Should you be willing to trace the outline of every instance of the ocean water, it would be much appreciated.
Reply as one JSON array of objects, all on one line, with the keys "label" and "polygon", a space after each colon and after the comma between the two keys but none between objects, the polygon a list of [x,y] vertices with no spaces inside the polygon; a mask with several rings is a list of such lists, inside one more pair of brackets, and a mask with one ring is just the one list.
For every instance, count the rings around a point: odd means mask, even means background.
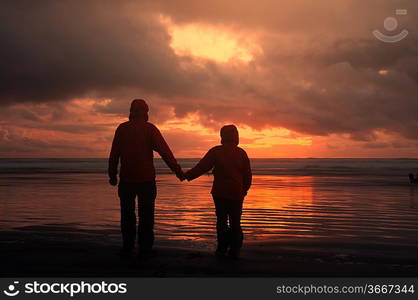
[{"label": "ocean water", "polygon": [[[394,249],[402,249],[406,247],[418,247],[418,187],[410,186],[407,175],[418,171],[418,160],[410,159],[252,159],[252,166],[254,175],[252,188],[245,200],[242,221],[246,242],[274,241],[286,243],[290,241],[310,241],[321,242],[325,247],[336,241],[352,247],[364,249],[388,246]],[[106,171],[107,159],[0,159],[0,230],[8,230],[30,226],[68,226],[92,230],[106,230],[119,234],[119,204],[116,188],[108,185]],[[215,221],[214,208],[210,194],[212,177],[209,173],[194,181],[180,183],[160,159],[156,159],[158,191],[156,206],[156,241],[168,241],[192,247],[213,247],[215,239]],[[196,163],[197,159],[180,159],[179,163],[187,170]]]}]

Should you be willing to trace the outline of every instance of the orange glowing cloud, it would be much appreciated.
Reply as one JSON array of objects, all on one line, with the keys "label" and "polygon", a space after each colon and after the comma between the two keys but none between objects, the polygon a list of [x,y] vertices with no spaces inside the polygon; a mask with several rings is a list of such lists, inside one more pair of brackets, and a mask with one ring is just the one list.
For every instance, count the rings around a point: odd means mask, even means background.
[{"label": "orange glowing cloud", "polygon": [[201,58],[208,59],[223,63],[235,60],[243,62],[247,62],[251,61],[256,53],[261,51],[257,45],[254,36],[249,36],[249,32],[244,36],[235,32],[230,28],[205,24],[190,24],[180,25],[173,23],[169,17],[161,16],[160,18],[161,22],[167,29],[171,37],[171,41],[170,45],[177,55],[182,56],[186,55]]}]

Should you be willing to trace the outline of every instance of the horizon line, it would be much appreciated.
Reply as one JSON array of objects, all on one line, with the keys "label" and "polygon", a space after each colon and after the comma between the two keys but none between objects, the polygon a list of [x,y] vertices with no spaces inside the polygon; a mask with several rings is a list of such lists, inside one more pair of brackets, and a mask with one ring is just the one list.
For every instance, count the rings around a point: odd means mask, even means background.
[{"label": "horizon line", "polygon": [[[251,158],[249,159],[382,159],[413,160],[417,160],[418,157],[255,157]],[[108,159],[108,157],[0,157],[0,159]],[[201,159],[201,157],[176,157],[176,159]],[[161,157],[154,157],[154,159],[161,159]]]}]

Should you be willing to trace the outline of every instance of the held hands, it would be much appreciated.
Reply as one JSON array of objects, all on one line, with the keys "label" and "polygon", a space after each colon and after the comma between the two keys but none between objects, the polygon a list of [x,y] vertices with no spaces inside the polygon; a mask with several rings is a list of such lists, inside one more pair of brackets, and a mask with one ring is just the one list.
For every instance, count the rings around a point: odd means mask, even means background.
[{"label": "held hands", "polygon": [[182,183],[186,178],[184,172],[180,169],[180,170],[176,172],[176,176]]},{"label": "held hands", "polygon": [[186,180],[189,181],[193,180],[189,177],[188,172],[184,172],[181,170],[180,172],[176,173],[177,178],[182,182]]}]

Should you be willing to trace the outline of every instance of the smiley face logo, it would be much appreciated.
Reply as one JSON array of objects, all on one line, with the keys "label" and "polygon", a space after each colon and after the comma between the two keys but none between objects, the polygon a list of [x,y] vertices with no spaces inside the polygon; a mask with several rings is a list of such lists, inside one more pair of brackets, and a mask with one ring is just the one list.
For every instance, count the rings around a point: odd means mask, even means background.
[{"label": "smiley face logo", "polygon": [[8,287],[8,289],[3,291],[5,295],[10,296],[8,297],[13,297],[19,294],[20,292],[21,291],[17,290],[16,285],[19,284],[19,281],[14,281],[12,285],[11,283]]},{"label": "smiley face logo", "polygon": [[[374,30],[373,33],[374,36],[381,41],[388,43],[395,43],[400,41],[406,37],[409,33],[408,30],[404,29],[399,34],[393,35],[387,35],[383,33],[378,30]],[[396,30],[398,26],[398,22],[396,18],[392,17],[387,17],[384,21],[384,28],[389,32]],[[407,10],[405,9],[397,9],[396,11],[396,15],[407,15]]]}]

